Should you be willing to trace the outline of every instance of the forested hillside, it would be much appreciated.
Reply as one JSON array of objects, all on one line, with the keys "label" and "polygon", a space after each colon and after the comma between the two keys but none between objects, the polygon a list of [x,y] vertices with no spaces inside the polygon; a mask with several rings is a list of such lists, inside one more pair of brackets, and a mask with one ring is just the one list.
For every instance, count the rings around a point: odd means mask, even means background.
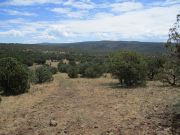
[{"label": "forested hillside", "polygon": [[144,54],[151,54],[155,55],[164,53],[165,51],[164,47],[164,43],[146,42],[128,41],[90,41],[88,42],[67,43],[49,43],[31,44],[5,44],[1,43],[0,46],[0,50],[6,50],[10,48],[17,50],[24,49],[24,50],[43,51],[62,51],[69,52],[74,51],[83,52],[91,54],[106,55],[114,51],[121,50],[126,50],[135,51]]}]

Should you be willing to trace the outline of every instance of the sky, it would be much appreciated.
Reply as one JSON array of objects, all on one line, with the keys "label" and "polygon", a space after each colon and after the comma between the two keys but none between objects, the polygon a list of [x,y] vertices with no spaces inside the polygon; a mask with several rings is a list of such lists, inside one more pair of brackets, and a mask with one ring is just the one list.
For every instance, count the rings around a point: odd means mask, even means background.
[{"label": "sky", "polygon": [[168,33],[169,29],[173,24],[176,20],[177,14],[180,14],[180,0],[0,0],[0,43],[40,43],[45,42],[56,43],[75,42],[88,41],[111,40],[136,41],[159,42],[165,42],[168,37]]}]

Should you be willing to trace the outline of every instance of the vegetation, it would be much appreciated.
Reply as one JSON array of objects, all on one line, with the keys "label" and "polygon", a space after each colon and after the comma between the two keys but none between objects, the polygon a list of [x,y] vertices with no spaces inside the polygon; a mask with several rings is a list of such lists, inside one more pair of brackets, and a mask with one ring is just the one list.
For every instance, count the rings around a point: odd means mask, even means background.
[{"label": "vegetation", "polygon": [[62,73],[67,73],[68,71],[69,65],[67,64],[65,64],[61,62],[58,64],[58,71]]},{"label": "vegetation", "polygon": [[173,134],[180,134],[180,130],[179,126],[180,122],[180,100],[174,104],[172,108],[172,130]]},{"label": "vegetation", "polygon": [[9,58],[4,58],[0,59],[0,88],[6,96],[7,95],[15,95],[20,94],[28,91],[26,90],[30,87],[29,84],[28,69],[14,58],[8,57]]},{"label": "vegetation", "polygon": [[160,73],[160,69],[162,69],[164,65],[165,61],[165,59],[161,57],[154,56],[152,57],[148,57],[146,60],[148,69],[147,67],[147,75],[150,80],[154,80],[155,79],[155,75],[156,76]]},{"label": "vegetation", "polygon": [[164,65],[163,69],[162,67],[159,74],[159,76],[160,80],[165,84],[169,84],[173,86],[180,84],[180,63],[178,63],[171,61],[167,61]]},{"label": "vegetation", "polygon": [[59,70],[55,67],[50,67],[52,66],[49,67],[51,72],[53,75],[57,73],[58,71]]},{"label": "vegetation", "polygon": [[53,80],[52,72],[50,70],[48,66],[40,66],[42,67],[38,67],[35,72],[36,74],[37,79],[37,83],[40,83],[49,82]]},{"label": "vegetation", "polygon": [[101,65],[95,64],[93,64],[91,65],[85,69],[84,73],[82,75],[83,77],[92,78],[96,78],[102,76],[102,75],[104,72],[103,71],[103,67]]},{"label": "vegetation", "polygon": [[75,66],[70,66],[67,71],[68,76],[71,78],[77,78],[78,76],[78,68]]},{"label": "vegetation", "polygon": [[169,31],[169,38],[167,42],[166,47],[168,51],[168,58],[165,64],[163,69],[161,71],[160,78],[163,83],[167,83],[173,86],[175,85],[179,85],[180,83],[180,41],[180,36],[179,32],[180,28],[179,22],[180,24],[180,15],[177,16],[177,21]]},{"label": "vegetation", "polygon": [[30,83],[35,84],[38,82],[38,77],[37,79],[36,72],[33,70],[29,70],[29,77]]},{"label": "vegetation", "polygon": [[122,51],[114,53],[110,56],[110,61],[109,59],[110,65],[110,71],[115,77],[119,79],[120,83],[125,85],[128,86],[133,86],[137,85],[144,84],[146,80],[146,71],[147,67],[145,61],[142,56],[134,52]]}]

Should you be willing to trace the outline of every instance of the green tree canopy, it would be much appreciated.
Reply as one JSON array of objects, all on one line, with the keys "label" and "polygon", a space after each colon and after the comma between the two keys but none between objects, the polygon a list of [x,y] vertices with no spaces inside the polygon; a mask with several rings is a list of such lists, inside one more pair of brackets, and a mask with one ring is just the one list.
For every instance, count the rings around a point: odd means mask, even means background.
[{"label": "green tree canopy", "polygon": [[0,88],[3,90],[4,94],[9,95],[15,95],[20,94],[26,92],[29,87],[29,82],[28,69],[14,58],[8,57],[9,58],[4,58],[0,59]]},{"label": "green tree canopy", "polygon": [[138,85],[139,84],[143,84],[145,82],[146,76],[146,63],[143,58],[143,57],[138,54],[134,52],[122,51],[114,53],[110,56],[109,63],[110,61],[110,72],[117,78],[118,78],[121,84],[124,84],[128,86]]}]

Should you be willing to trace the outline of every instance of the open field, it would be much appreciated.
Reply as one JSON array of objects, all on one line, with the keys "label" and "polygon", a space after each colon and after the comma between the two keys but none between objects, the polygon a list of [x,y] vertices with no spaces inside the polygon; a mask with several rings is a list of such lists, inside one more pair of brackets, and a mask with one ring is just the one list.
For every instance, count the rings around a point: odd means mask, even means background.
[{"label": "open field", "polygon": [[[180,97],[180,88],[162,87],[162,85],[157,82],[148,82],[147,88],[137,88],[133,89],[117,88],[116,86],[117,80],[109,78],[89,79],[80,78],[78,79],[70,79],[64,74],[58,74],[54,75],[54,81],[50,83],[46,83],[41,85],[33,85],[28,93],[18,96],[2,97],[2,101],[0,104],[0,135],[144,135],[172,135],[170,126],[171,122],[169,111],[173,103],[175,103]],[[55,126],[49,125],[51,120],[58,124]]]}]

